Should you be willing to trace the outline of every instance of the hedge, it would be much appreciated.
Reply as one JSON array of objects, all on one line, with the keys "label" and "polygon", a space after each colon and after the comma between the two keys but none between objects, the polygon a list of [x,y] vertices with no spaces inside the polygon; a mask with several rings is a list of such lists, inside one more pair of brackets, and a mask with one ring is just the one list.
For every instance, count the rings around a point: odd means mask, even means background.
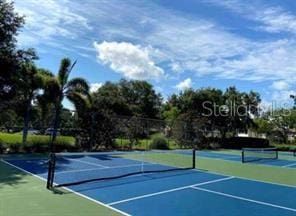
[{"label": "hedge", "polygon": [[261,138],[245,137],[231,137],[233,138],[228,138],[223,140],[222,142],[222,146],[223,148],[232,149],[251,148],[265,148],[270,146],[269,141],[269,140]]},{"label": "hedge", "polygon": [[296,149],[296,145],[294,144],[272,144],[272,147],[274,147],[278,149],[280,151],[295,151]]},{"label": "hedge", "polygon": [[[49,148],[50,138],[50,136],[42,135],[28,135],[27,142],[25,146],[22,145],[22,134],[17,133],[19,134],[0,133],[0,152],[16,153],[21,152],[47,152]],[[74,137],[66,136],[58,136],[55,141],[56,149],[56,151],[63,151],[65,150],[70,151],[74,151],[76,148],[75,142],[75,138]]]}]

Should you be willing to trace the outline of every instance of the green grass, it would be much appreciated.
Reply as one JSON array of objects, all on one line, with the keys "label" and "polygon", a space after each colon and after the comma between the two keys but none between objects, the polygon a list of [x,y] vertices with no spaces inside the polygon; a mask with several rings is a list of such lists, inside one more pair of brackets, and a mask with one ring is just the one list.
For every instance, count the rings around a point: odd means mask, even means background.
[{"label": "green grass", "polygon": [[88,200],[72,193],[54,193],[45,189],[45,182],[25,173],[24,173],[1,162],[0,163],[0,216],[11,216],[15,215],[20,216],[55,216],[59,215],[64,216],[77,216],[86,215],[90,216],[101,215],[115,216],[120,214],[109,209],[103,206]]},{"label": "green grass", "polygon": [[[15,134],[4,133],[0,133],[0,144],[4,145],[4,149],[5,148],[13,149],[16,152],[21,151],[22,145],[22,134],[17,133]],[[46,149],[49,145],[50,140],[50,136],[42,135],[28,135],[26,148],[31,148]],[[75,138],[70,136],[58,136],[55,141],[57,147],[62,148],[67,148],[71,149],[75,148]]]},{"label": "green grass", "polygon": [[[213,159],[201,157],[196,157],[196,167],[201,170],[218,173],[220,174],[245,178],[253,179],[261,181],[271,182],[281,184],[296,186],[296,169],[279,167],[268,166],[253,164],[242,164],[242,163],[223,160],[217,159]],[[172,153],[166,154],[151,153],[145,155],[145,160],[149,162],[153,162],[182,167],[191,163],[190,156],[186,155],[180,155]],[[132,155],[132,154],[127,157],[134,159],[137,159],[137,157],[142,157],[139,155]]]}]

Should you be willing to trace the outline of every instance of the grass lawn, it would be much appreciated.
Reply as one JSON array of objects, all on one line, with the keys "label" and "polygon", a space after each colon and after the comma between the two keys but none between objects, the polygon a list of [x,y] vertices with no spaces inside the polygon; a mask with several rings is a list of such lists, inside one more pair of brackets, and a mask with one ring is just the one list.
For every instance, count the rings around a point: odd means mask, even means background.
[{"label": "grass lawn", "polygon": [[86,215],[90,216],[107,215],[114,216],[119,214],[103,206],[71,193],[60,194],[49,191],[45,189],[45,182],[30,175],[24,173],[1,162],[0,163],[0,215],[3,216],[79,216]]}]

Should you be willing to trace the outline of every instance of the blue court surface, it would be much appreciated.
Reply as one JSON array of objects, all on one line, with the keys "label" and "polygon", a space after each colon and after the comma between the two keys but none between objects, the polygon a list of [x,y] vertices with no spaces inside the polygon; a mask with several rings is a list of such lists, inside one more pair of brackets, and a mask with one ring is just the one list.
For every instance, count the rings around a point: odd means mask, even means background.
[{"label": "blue court surface", "polygon": [[[203,171],[193,170],[178,171],[144,174],[136,175],[117,179],[87,183],[67,187],[68,193],[74,193],[92,201],[102,204],[124,215],[160,215],[164,216],[185,215],[194,215],[257,216],[296,216],[296,187],[285,185],[274,184],[239,178],[232,176],[225,176]],[[119,170],[128,169],[135,169],[135,167],[144,165],[135,160],[117,157],[111,158],[99,158],[85,156],[78,159],[65,160],[58,164],[55,183],[62,183],[76,178],[78,172],[83,173],[84,176],[91,176],[96,172],[106,172],[115,173]],[[45,179],[47,174],[47,159],[30,158],[26,159],[19,158],[17,159],[6,159],[5,162],[10,165],[43,179]],[[156,167],[157,164],[150,164]]]},{"label": "blue court surface", "polygon": [[[205,157],[213,159],[218,159],[232,161],[241,163],[241,156],[239,155],[223,153],[216,152],[210,151],[197,151],[197,156],[201,157]],[[296,169],[296,157],[295,160],[288,160],[282,159],[270,160],[270,159],[254,161],[249,163],[255,164],[266,165],[282,167],[288,168],[292,168]],[[187,151],[189,150],[176,150],[178,153],[183,154],[189,154],[191,153]],[[292,158],[292,153],[290,153],[291,156]]]}]

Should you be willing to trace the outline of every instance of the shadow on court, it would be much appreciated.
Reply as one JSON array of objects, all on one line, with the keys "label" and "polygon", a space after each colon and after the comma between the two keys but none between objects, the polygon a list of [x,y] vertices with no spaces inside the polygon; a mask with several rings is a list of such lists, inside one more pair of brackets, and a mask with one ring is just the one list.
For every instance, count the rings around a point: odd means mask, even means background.
[{"label": "shadow on court", "polygon": [[1,188],[7,185],[12,186],[18,185],[19,184],[26,183],[24,179],[25,176],[27,176],[27,174],[23,172],[21,172],[15,168],[12,167],[0,161],[0,188]]}]

